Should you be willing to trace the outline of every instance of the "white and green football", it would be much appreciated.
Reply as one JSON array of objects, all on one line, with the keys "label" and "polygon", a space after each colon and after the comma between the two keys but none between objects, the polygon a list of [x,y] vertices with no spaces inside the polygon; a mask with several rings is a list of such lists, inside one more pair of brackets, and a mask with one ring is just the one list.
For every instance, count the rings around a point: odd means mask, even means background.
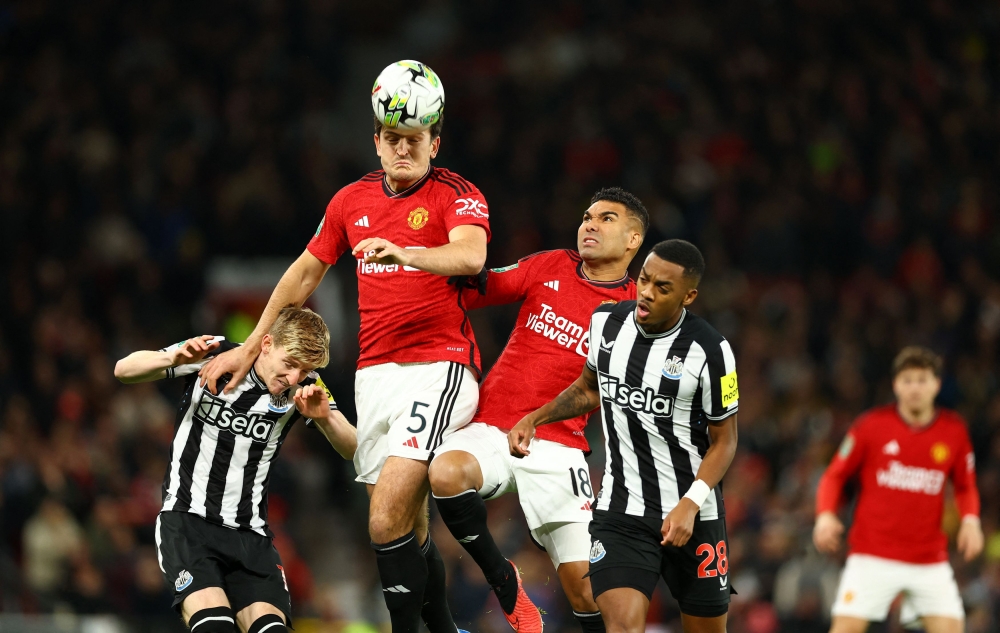
[{"label": "white and green football", "polygon": [[437,74],[428,66],[418,61],[410,60],[402,60],[386,67],[377,78],[372,90],[372,104],[375,117],[387,127],[409,130],[419,130],[428,128],[441,119],[445,98],[443,85]]}]

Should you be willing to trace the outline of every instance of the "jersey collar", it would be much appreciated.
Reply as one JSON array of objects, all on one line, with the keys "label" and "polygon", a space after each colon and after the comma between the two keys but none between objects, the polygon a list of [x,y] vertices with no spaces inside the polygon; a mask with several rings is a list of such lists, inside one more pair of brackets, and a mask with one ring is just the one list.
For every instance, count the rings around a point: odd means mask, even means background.
[{"label": "jersey collar", "polygon": [[264,382],[257,373],[254,367],[252,365],[247,375],[247,376],[255,386],[264,389],[268,388]]},{"label": "jersey collar", "polygon": [[382,188],[385,195],[391,199],[396,199],[405,198],[417,192],[429,179],[434,170],[433,164],[431,165],[423,176],[411,186],[400,192],[395,192],[387,185],[387,173],[382,176]]},{"label": "jersey collar", "polygon": [[583,261],[581,258],[576,269],[578,277],[582,280],[590,284],[601,287],[611,289],[625,287],[631,282],[631,280],[627,272],[621,279],[612,281],[603,281],[593,280],[586,276],[583,270]]},{"label": "jersey collar", "polygon": [[650,334],[646,333],[640,324],[635,319],[635,309],[632,310],[632,315],[633,323],[637,331],[645,338],[661,338],[669,336],[677,332],[681,327],[685,319],[688,312],[685,307],[677,323],[670,329],[662,333]]}]

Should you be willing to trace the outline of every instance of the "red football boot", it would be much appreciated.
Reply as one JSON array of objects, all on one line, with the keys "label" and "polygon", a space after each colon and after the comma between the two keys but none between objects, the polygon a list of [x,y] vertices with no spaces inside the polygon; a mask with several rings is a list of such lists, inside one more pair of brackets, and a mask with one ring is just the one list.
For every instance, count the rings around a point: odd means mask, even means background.
[{"label": "red football boot", "polygon": [[514,609],[511,614],[504,613],[509,625],[518,633],[542,633],[543,623],[540,611],[532,602],[523,588],[522,582],[516,564],[508,560],[513,568],[517,582],[517,595]]}]

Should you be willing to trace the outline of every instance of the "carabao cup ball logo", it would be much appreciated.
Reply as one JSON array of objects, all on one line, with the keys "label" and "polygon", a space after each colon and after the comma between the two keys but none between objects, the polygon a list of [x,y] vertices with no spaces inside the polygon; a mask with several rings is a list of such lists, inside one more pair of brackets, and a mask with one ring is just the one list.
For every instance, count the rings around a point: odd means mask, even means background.
[{"label": "carabao cup ball logo", "polygon": [[444,90],[440,79],[433,70],[420,62],[412,60],[403,60],[390,65],[384,69],[375,81],[372,92],[372,104],[375,117],[387,127],[411,130],[418,130],[428,128],[440,120],[444,105]]}]

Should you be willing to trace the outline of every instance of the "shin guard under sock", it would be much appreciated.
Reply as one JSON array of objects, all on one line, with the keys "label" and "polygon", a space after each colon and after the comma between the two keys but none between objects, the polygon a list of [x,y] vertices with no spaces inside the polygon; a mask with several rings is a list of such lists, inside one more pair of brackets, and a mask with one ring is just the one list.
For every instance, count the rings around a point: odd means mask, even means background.
[{"label": "shin guard under sock", "polygon": [[402,537],[388,543],[380,544],[371,543],[376,553],[377,565],[382,585],[385,602],[390,614],[393,633],[418,633],[428,573],[427,563],[412,531]]},{"label": "shin guard under sock", "polygon": [[505,613],[512,613],[516,602],[517,584],[512,564],[501,553],[487,527],[487,510],[484,502],[476,490],[470,490],[457,496],[441,498],[434,496],[441,517],[455,538],[472,557],[483,571],[487,580],[493,588]]}]

